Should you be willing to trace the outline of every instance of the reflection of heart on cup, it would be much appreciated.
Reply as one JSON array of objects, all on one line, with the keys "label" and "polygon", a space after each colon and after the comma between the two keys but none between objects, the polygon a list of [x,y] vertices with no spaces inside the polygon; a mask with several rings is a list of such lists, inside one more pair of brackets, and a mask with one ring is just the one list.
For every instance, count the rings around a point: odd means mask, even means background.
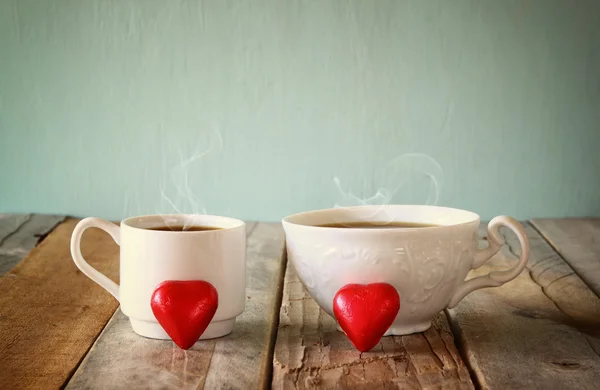
[{"label": "reflection of heart on cup", "polygon": [[400,298],[395,288],[388,283],[375,283],[366,285],[354,284],[347,284],[336,293],[333,303],[334,314],[340,326],[354,346],[361,352],[365,352],[374,348],[394,321],[400,309]]},{"label": "reflection of heart on cup", "polygon": [[197,280],[193,281],[165,281],[158,285],[152,294],[151,303],[152,312],[165,331],[180,348],[187,349],[194,345],[206,329],[214,316],[218,306],[218,294],[213,285],[205,281]]}]

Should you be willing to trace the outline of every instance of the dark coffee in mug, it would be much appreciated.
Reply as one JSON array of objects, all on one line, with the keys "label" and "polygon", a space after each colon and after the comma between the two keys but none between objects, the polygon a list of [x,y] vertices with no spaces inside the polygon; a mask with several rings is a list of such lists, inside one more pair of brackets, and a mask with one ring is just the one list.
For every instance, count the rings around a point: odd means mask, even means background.
[{"label": "dark coffee in mug", "polygon": [[440,225],[410,222],[396,221],[385,224],[383,223],[369,222],[362,221],[356,222],[335,223],[316,225],[320,227],[333,228],[346,228],[353,229],[351,228],[362,229],[397,229],[416,228],[435,227]]},{"label": "dark coffee in mug", "polygon": [[206,226],[191,226],[175,225],[173,226],[161,226],[149,228],[146,230],[163,231],[172,231],[176,232],[189,231],[205,231],[222,230],[218,227]]}]

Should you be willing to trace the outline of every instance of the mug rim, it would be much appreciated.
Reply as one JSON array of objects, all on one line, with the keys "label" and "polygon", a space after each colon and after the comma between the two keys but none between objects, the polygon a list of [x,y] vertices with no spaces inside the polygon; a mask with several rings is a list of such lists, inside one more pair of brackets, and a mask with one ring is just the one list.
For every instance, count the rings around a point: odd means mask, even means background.
[{"label": "mug rim", "polygon": [[[230,217],[206,214],[188,214],[180,213],[178,214],[151,214],[128,217],[122,220],[120,225],[131,229],[159,234],[219,234],[219,232],[223,232],[241,228],[247,224],[242,220]],[[223,221],[222,225],[217,222],[214,226],[218,228],[213,230],[186,230],[180,231],[158,230],[153,230],[147,227],[136,226],[133,222],[137,222],[151,220],[160,221],[163,225],[167,225],[164,218],[173,218],[181,220],[182,219],[191,217],[192,216],[195,218],[210,219],[218,221]]]},{"label": "mug rim", "polygon": [[[441,224],[436,224],[432,226],[408,227],[402,229],[402,231],[430,231],[430,230],[469,225],[475,223],[479,224],[482,218],[476,213],[467,210],[456,208],[442,206],[424,205],[391,204],[389,205],[365,205],[331,208],[327,208],[301,212],[289,215],[282,219],[282,224],[311,229],[321,229],[331,231],[350,230],[344,227],[327,227],[314,224],[298,222],[295,220],[309,217],[323,215],[334,212],[344,210],[348,211],[367,210],[371,210],[375,212],[382,208],[403,209],[422,209],[435,210],[442,213],[447,212],[462,214],[466,220],[457,223]],[[391,227],[379,226],[377,229],[352,227],[351,231],[366,232],[398,231],[397,228]],[[428,223],[425,219],[418,223]],[[413,223],[418,221],[409,221]]]}]

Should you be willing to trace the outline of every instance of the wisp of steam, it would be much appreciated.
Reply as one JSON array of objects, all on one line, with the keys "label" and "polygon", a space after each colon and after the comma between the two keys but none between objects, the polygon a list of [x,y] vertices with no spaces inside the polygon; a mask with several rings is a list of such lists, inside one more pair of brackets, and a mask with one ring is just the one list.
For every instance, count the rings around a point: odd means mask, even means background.
[{"label": "wisp of steam", "polygon": [[[444,178],[443,170],[437,161],[429,155],[418,153],[408,153],[396,157],[376,172],[374,179],[378,188],[373,195],[363,198],[354,195],[349,188],[344,191],[340,178],[336,176],[333,180],[340,194],[338,199],[336,199],[334,207],[339,208],[366,205],[379,205],[380,207],[374,209],[372,215],[365,216],[365,220],[376,215],[386,215],[386,205],[393,204],[398,204],[399,192],[406,192],[414,190],[408,187],[424,177],[428,182],[428,193],[427,198],[423,204],[432,205],[437,205]],[[382,222],[388,223],[393,221],[392,215],[387,215]]]},{"label": "wisp of steam", "polygon": [[[208,154],[221,152],[223,145],[223,140],[218,128],[214,127],[213,131],[210,138],[208,147],[203,152],[200,144],[196,145],[194,152],[190,156],[185,156],[181,147],[177,145],[177,154],[179,158],[179,163],[172,167],[169,174],[170,184],[169,189],[174,189],[175,193],[174,197],[167,196],[166,187],[164,181],[160,181],[160,191],[162,204],[167,206],[168,212],[165,213],[163,207],[159,210],[155,210],[157,214],[171,214],[188,214],[189,218],[186,218],[183,225],[183,229],[186,230],[192,226],[197,225],[197,217],[206,213],[206,207],[200,198],[194,193],[190,187],[189,177],[190,169],[204,159]],[[170,227],[181,222],[168,220],[163,218],[165,225]]]}]

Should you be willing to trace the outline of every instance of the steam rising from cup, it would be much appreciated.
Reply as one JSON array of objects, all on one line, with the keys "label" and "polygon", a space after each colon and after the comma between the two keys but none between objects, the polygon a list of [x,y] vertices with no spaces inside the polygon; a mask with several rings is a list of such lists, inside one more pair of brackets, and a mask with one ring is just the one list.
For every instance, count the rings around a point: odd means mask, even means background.
[{"label": "steam rising from cup", "polygon": [[336,176],[333,180],[340,194],[334,205],[335,208],[340,208],[365,205],[381,205],[371,215],[367,215],[363,220],[368,221],[371,217],[384,224],[393,222],[393,217],[387,214],[385,205],[398,203],[398,196],[400,191],[407,191],[409,187],[419,176],[428,180],[428,194],[424,204],[437,206],[444,179],[443,170],[437,161],[429,155],[418,153],[408,153],[396,157],[376,172],[374,179],[378,189],[372,196],[362,198],[355,195],[348,189],[344,191],[340,178]]},{"label": "steam rising from cup", "polygon": [[[167,196],[164,182],[160,181],[160,189],[161,199],[167,206],[171,210],[167,213],[174,214],[188,214],[183,223],[183,230],[187,230],[196,224],[198,215],[206,214],[206,208],[203,202],[191,189],[189,179],[190,168],[194,165],[202,161],[205,157],[211,153],[217,153],[223,150],[223,139],[218,129],[214,127],[210,138],[208,147],[203,151],[200,144],[197,145],[194,152],[190,155],[186,157],[180,145],[177,146],[177,152],[180,162],[171,168],[169,177],[172,187],[168,187],[175,190],[175,198]],[[181,221],[175,221],[168,218],[163,218],[166,227],[170,227],[177,225],[181,226]],[[157,214],[160,214],[157,209]]]}]

